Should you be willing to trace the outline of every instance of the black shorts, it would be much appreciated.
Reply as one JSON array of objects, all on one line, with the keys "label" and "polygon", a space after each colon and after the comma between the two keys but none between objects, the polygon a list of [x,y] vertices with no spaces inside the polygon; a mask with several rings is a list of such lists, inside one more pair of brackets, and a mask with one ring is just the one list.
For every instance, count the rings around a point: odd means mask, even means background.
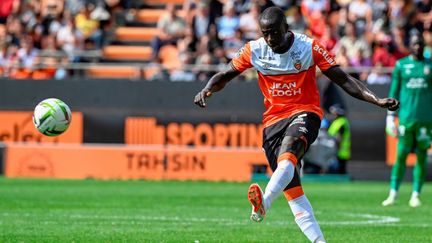
[{"label": "black shorts", "polygon": [[[321,119],[317,114],[310,112],[301,112],[289,118],[284,119],[268,127],[263,130],[263,147],[265,151],[267,159],[272,170],[275,171],[277,167],[277,160],[279,156],[284,153],[289,152],[296,154],[293,150],[293,148],[288,147],[282,148],[282,140],[287,136],[296,137],[306,142],[305,150],[306,149],[305,153],[317,137],[321,123]],[[300,162],[302,158],[297,158],[298,161],[296,170],[293,179],[285,190],[293,187],[300,186],[300,177],[299,170],[301,166]]]}]

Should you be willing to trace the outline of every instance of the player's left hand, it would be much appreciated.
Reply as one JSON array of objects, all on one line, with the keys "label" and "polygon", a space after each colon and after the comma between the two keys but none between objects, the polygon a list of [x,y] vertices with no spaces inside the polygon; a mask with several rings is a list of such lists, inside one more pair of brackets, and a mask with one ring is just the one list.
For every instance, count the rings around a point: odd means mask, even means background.
[{"label": "player's left hand", "polygon": [[383,98],[378,100],[378,105],[383,108],[385,108],[391,111],[396,111],[399,107],[399,101],[397,99],[391,98]]}]

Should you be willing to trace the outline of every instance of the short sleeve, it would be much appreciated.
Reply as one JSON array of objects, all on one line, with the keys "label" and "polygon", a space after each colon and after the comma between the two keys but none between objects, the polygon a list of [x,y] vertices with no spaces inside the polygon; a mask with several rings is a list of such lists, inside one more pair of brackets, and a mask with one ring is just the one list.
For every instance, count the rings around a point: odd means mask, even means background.
[{"label": "short sleeve", "polygon": [[312,50],[314,63],[319,67],[321,71],[325,71],[332,67],[337,66],[337,64],[334,58],[334,55],[327,51],[325,47],[320,43],[318,41],[314,40]]},{"label": "short sleeve", "polygon": [[250,44],[248,41],[248,43],[244,45],[241,49],[239,49],[235,56],[231,61],[232,65],[237,71],[242,72],[249,68],[250,68],[253,66],[251,62],[251,51]]}]

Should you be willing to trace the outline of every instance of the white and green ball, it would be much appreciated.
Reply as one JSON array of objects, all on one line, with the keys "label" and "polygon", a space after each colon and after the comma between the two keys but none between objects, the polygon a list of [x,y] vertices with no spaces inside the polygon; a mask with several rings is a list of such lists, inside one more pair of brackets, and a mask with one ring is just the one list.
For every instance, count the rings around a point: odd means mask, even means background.
[{"label": "white and green ball", "polygon": [[35,108],[33,115],[33,122],[38,131],[45,135],[50,136],[57,136],[61,134],[67,130],[70,124],[71,120],[71,111],[67,104],[59,99],[55,98],[49,98],[40,102]]}]

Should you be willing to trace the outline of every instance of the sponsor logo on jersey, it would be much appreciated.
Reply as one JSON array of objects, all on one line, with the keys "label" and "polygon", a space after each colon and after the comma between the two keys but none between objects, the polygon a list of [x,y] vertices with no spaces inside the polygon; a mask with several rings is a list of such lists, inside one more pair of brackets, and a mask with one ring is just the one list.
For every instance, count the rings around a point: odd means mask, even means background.
[{"label": "sponsor logo on jersey", "polygon": [[246,47],[241,47],[243,48],[239,49],[235,55],[236,58],[240,57],[243,53],[245,48]]},{"label": "sponsor logo on jersey", "polygon": [[258,59],[263,60],[267,60],[272,61],[277,59],[273,56],[259,56]]},{"label": "sponsor logo on jersey", "polygon": [[306,133],[308,133],[308,131],[306,127],[300,127],[299,130],[299,132]]},{"label": "sponsor logo on jersey", "polygon": [[297,87],[297,83],[296,82],[286,83],[279,83],[275,82],[270,86],[269,91],[269,93],[270,95],[275,97],[282,96],[289,96],[300,95],[301,93],[301,88],[299,87]]},{"label": "sponsor logo on jersey", "polygon": [[300,60],[296,60],[294,64],[294,67],[298,70],[300,70],[302,66],[302,65]]},{"label": "sponsor logo on jersey", "polygon": [[415,67],[415,65],[413,64],[404,64],[403,67],[407,69],[410,69]]},{"label": "sponsor logo on jersey", "polygon": [[313,48],[313,50],[317,52],[322,55],[327,62],[332,65],[335,65],[336,63],[335,61],[329,54],[325,49],[316,44],[315,44]]},{"label": "sponsor logo on jersey", "polygon": [[307,123],[305,121],[302,116],[301,118],[300,116],[296,118],[291,122],[292,123],[288,126],[290,127],[296,124],[301,124],[303,125]]},{"label": "sponsor logo on jersey", "polygon": [[263,63],[262,68],[265,70],[269,70],[270,68],[270,64],[266,63]]},{"label": "sponsor logo on jersey", "polygon": [[301,54],[302,54],[301,50],[297,50],[299,51],[293,51],[290,53],[290,57],[294,60],[302,59],[301,58]]},{"label": "sponsor logo on jersey", "polygon": [[427,88],[428,86],[428,85],[424,78],[420,77],[418,78],[410,78],[407,84],[406,83],[406,87],[410,89]]}]

